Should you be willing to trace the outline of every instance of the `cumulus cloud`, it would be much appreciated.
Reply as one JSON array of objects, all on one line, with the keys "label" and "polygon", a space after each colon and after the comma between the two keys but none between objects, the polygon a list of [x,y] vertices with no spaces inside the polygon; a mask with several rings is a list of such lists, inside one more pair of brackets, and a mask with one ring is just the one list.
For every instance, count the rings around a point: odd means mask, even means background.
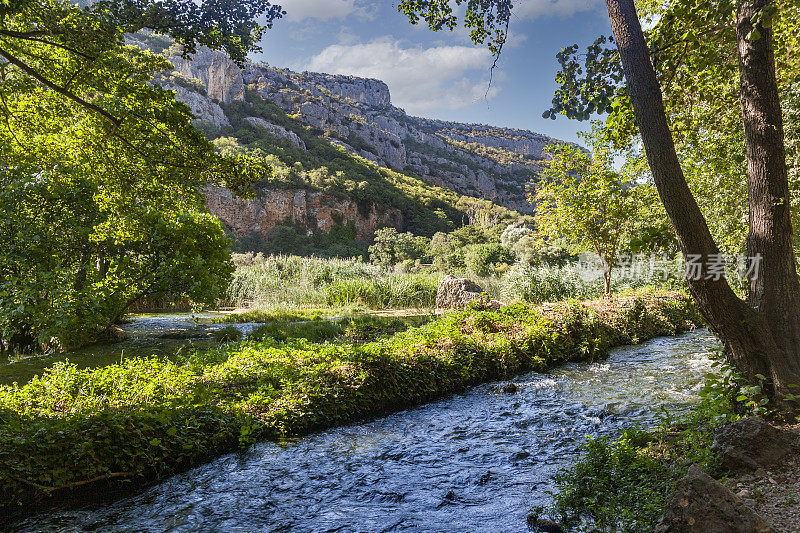
[{"label": "cumulus cloud", "polygon": [[363,2],[355,0],[279,0],[275,2],[282,6],[287,13],[288,20],[294,22],[299,22],[308,19],[317,19],[321,20],[338,19],[342,19],[354,14],[361,19],[367,19],[374,15],[374,10],[363,4]]},{"label": "cumulus cloud", "polygon": [[601,0],[518,0],[514,2],[513,13],[520,18],[529,20],[547,16],[553,16],[568,17],[580,12],[589,11],[599,8],[602,4]]},{"label": "cumulus cloud", "polygon": [[488,80],[488,69],[492,61],[487,49],[467,46],[444,46],[404,48],[399,41],[388,38],[381,38],[368,43],[348,45],[339,44],[329,46],[316,55],[304,66],[305,70],[374,78],[385,81],[391,90],[393,103],[413,114],[421,114],[432,110],[465,108],[486,96],[490,99],[500,91],[494,84],[487,94]]}]

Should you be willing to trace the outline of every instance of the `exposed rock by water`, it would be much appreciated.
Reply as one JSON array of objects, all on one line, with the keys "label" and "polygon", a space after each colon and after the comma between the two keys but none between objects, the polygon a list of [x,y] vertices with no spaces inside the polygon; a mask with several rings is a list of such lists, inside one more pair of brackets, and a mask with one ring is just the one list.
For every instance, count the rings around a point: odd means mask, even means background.
[{"label": "exposed rock by water", "polygon": [[500,388],[500,391],[504,393],[511,394],[517,393],[519,390],[519,388],[515,383],[511,382],[507,383]]},{"label": "exposed rock by water", "polygon": [[102,342],[114,343],[118,343],[127,340],[128,336],[127,332],[119,326],[115,325],[111,325],[103,332],[99,340]]},{"label": "exposed rock by water", "polygon": [[546,518],[538,517],[535,515],[529,515],[527,521],[529,530],[534,533],[563,533],[563,530],[559,524]]},{"label": "exposed rock by water", "polygon": [[716,433],[712,448],[719,458],[723,467],[731,471],[748,470],[755,470],[759,468],[765,468],[780,461],[792,452],[792,442],[795,438],[790,432],[774,427],[760,417],[749,417],[732,422],[721,427]]},{"label": "exposed rock by water", "polygon": [[684,478],[678,481],[668,501],[663,519],[656,528],[654,533],[775,533],[774,529],[739,497],[733,494],[730,490],[707,474],[703,469],[693,464]]}]

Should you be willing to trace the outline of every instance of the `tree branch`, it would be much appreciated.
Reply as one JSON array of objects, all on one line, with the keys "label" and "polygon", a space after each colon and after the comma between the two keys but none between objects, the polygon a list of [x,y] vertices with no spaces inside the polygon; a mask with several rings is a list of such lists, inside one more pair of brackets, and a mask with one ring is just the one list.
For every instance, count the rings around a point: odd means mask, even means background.
[{"label": "tree branch", "polygon": [[90,56],[74,48],[58,43],[44,39],[17,33],[18,32],[9,32],[0,30],[0,35],[39,43],[60,48],[82,57],[87,60],[92,61],[98,58],[95,56]]},{"label": "tree branch", "polygon": [[121,121],[108,112],[96,105],[83,99],[79,96],[64,88],[48,80],[38,73],[36,70],[1,48],[0,49],[0,57],[2,57],[15,66],[50,89],[75,102],[82,106],[99,114],[109,120],[113,126],[112,134],[120,125]]}]

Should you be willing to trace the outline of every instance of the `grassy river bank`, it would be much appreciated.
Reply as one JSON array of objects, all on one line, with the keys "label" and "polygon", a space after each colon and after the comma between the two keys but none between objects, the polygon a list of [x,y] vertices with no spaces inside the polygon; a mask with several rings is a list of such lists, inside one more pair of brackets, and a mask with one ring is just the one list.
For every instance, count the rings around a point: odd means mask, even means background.
[{"label": "grassy river bank", "polygon": [[498,310],[477,306],[447,315],[422,326],[388,334],[369,343],[358,343],[344,336],[335,341],[311,342],[302,333],[277,340],[268,334],[177,359],[156,358],[132,359],[100,368],[80,370],[68,363],[58,363],[27,384],[0,387],[0,490],[2,513],[9,518],[56,502],[78,497],[88,489],[154,481],[260,439],[278,440],[425,402],[482,382],[503,379],[531,370],[541,371],[564,362],[599,359],[609,348],[674,333],[701,324],[691,299],[682,293],[647,290],[605,300],[538,305],[516,303]]}]

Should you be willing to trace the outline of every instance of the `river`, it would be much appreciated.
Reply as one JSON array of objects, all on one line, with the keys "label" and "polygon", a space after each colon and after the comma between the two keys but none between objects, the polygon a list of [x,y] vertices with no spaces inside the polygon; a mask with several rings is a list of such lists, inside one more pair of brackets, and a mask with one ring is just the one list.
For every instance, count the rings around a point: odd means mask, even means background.
[{"label": "river", "polygon": [[500,392],[502,383],[487,384],[442,400],[373,420],[332,429],[286,443],[259,443],[240,453],[230,454],[146,489],[143,493],[97,508],[55,510],[16,525],[20,531],[65,531],[376,532],[403,531],[440,532],[501,532],[526,531],[525,518],[532,505],[549,503],[553,474],[574,460],[578,447],[589,436],[612,435],[633,424],[655,424],[662,409],[679,413],[696,401],[718,343],[706,329],[613,350],[601,363],[565,365],[546,374],[530,373],[513,380],[519,391],[512,393]]}]

